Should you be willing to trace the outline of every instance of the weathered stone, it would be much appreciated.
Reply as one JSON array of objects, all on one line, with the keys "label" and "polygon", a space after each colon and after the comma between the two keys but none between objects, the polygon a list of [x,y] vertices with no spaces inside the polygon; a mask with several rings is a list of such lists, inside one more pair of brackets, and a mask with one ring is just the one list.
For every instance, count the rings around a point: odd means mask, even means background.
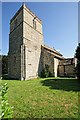
[{"label": "weathered stone", "polygon": [[[33,13],[23,4],[21,7],[11,20],[10,23],[10,27],[9,42],[9,46],[8,63],[9,63],[8,70],[8,74],[10,78],[21,79],[21,80],[25,80],[38,77],[41,73],[43,69],[44,69],[46,64],[49,66],[49,70],[52,74],[53,76],[57,77],[58,71],[57,72],[58,66],[60,61],[64,59],[62,55],[57,51],[54,49],[48,47],[44,45],[43,33],[42,28],[42,21]],[[60,70],[62,69],[61,67]],[[68,69],[67,67],[66,70]]]},{"label": "weathered stone", "polygon": [[75,73],[76,62],[76,58],[68,58],[63,60],[62,59],[59,63],[58,68],[58,75],[61,76],[75,77],[76,74]]}]

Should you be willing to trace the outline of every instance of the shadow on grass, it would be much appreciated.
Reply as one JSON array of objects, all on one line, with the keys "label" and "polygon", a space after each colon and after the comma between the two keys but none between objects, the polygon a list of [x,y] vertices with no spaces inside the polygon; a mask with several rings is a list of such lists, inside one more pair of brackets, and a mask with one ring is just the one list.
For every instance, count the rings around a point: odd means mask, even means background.
[{"label": "shadow on grass", "polygon": [[54,89],[68,91],[76,91],[74,92],[80,91],[80,86],[78,81],[80,80],[73,78],[75,79],[69,79],[71,78],[67,79],[62,78],[60,79],[55,79],[49,78],[51,79],[46,79],[43,81],[41,81],[41,82],[43,86],[47,86],[51,89]]}]

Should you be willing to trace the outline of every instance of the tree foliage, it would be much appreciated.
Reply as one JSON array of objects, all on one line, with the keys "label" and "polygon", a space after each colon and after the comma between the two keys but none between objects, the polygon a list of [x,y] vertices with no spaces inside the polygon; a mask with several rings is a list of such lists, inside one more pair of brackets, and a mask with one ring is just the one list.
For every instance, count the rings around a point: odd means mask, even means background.
[{"label": "tree foliage", "polygon": [[49,70],[49,65],[45,64],[45,68],[43,69],[41,73],[41,77],[43,78],[47,77],[45,78],[49,77],[52,77],[52,75],[50,71]]},{"label": "tree foliage", "polygon": [[2,76],[2,55],[0,55],[0,80]]},{"label": "tree foliage", "polygon": [[1,112],[0,110],[1,115],[0,113],[0,118],[8,118],[6,119],[14,117],[13,116],[13,112],[12,108],[14,108],[10,106],[8,102],[8,96],[7,98],[8,88],[7,83],[6,83],[1,86],[0,87],[0,94],[1,106],[0,105],[1,109],[0,107]]},{"label": "tree foliage", "polygon": [[76,50],[76,52],[77,64],[76,70],[77,72],[77,76],[79,80],[80,78],[80,42]]},{"label": "tree foliage", "polygon": [[2,74],[8,74],[8,56],[4,55],[2,57]]}]

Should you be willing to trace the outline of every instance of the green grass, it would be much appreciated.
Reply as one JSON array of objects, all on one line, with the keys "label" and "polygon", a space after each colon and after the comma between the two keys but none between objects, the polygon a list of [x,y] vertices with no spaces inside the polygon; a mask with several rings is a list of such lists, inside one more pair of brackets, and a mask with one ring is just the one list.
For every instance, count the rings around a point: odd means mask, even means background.
[{"label": "green grass", "polygon": [[2,83],[3,83],[7,82],[9,87],[8,95],[8,99],[11,106],[14,106],[13,111],[13,117],[16,118],[78,118],[78,94],[79,92],[78,83],[77,79],[71,78],[44,78],[46,79],[39,78],[41,79],[36,79],[23,81],[15,80],[3,80]]}]

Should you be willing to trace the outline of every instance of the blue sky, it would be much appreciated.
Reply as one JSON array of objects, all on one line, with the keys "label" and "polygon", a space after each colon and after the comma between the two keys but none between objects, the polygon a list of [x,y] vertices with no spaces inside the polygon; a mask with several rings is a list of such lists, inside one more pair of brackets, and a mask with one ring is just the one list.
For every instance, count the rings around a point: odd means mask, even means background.
[{"label": "blue sky", "polygon": [[2,45],[2,5],[0,1],[0,53],[1,55]]},{"label": "blue sky", "polygon": [[[26,3],[26,4],[31,11],[32,11],[42,20],[43,24],[43,25],[44,43],[49,46],[53,48],[53,47],[61,53],[65,57],[73,57],[75,52],[76,47],[78,43],[78,3],[76,2],[49,2],[44,3],[36,2],[32,3],[30,2]],[[2,3],[2,44],[3,54],[7,54],[8,53],[9,43],[9,30],[10,26],[9,25],[10,19],[14,16],[15,12],[19,9],[22,4],[22,2],[15,2],[11,3],[9,2],[5,2],[7,3]]]}]

